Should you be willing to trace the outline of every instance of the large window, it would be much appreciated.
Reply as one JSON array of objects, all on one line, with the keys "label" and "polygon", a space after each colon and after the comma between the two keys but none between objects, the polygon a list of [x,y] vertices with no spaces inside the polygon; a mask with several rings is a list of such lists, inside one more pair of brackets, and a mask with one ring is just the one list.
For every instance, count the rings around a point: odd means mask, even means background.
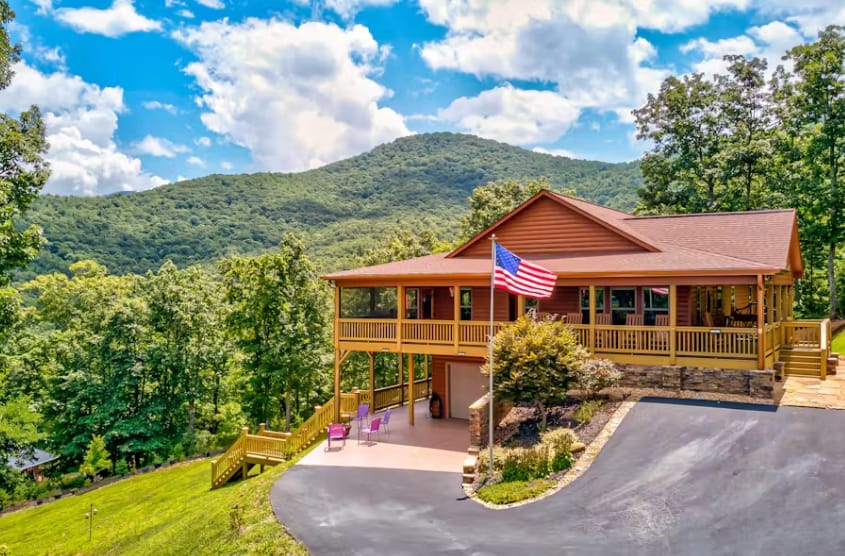
[{"label": "large window", "polygon": [[612,323],[615,325],[622,325],[626,324],[627,315],[632,314],[636,312],[636,288],[611,288],[610,293],[610,305],[612,316]]},{"label": "large window", "polygon": [[643,301],[644,323],[647,325],[654,325],[656,321],[656,316],[661,314],[668,315],[669,307],[669,287],[645,287],[643,290]]},{"label": "large window", "polygon": [[396,318],[397,304],[397,289],[392,288],[340,288],[340,318]]},{"label": "large window", "polygon": [[472,288],[460,288],[460,320],[472,320]]},{"label": "large window", "polygon": [[[580,307],[582,315],[582,322],[585,324],[589,324],[589,315],[590,311],[589,300],[589,287],[582,287],[579,294],[580,300]],[[605,287],[596,288],[596,313],[603,313],[605,310],[604,296],[605,292]]]}]

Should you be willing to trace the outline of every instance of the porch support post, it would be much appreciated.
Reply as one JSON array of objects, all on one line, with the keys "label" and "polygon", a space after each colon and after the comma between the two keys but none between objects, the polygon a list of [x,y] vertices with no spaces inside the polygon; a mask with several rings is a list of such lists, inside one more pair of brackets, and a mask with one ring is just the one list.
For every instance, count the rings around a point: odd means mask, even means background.
[{"label": "porch support post", "polygon": [[404,354],[400,352],[398,355],[398,369],[400,392],[400,405],[404,403],[404,391]]},{"label": "porch support post", "polygon": [[340,395],[341,383],[341,363],[339,345],[339,325],[340,303],[340,285],[334,288],[334,384],[334,423],[341,423],[340,417],[341,403]]},{"label": "porch support post", "polygon": [[766,288],[766,322],[773,325],[774,319],[774,284],[770,283]]},{"label": "porch support post", "polygon": [[408,369],[408,415],[409,425],[414,426],[414,412],[415,400],[414,391],[415,379],[414,372],[415,358],[414,354],[409,354]]},{"label": "porch support post", "polygon": [[521,295],[517,297],[517,319],[521,318],[525,313],[525,297]]},{"label": "porch support post", "polygon": [[[722,312],[723,316],[727,317],[731,315],[732,301],[732,286],[722,286]],[[670,302],[671,304],[671,297]]]},{"label": "porch support post", "polygon": [[790,320],[794,320],[794,284],[788,287],[788,314]]},{"label": "porch support post", "polygon": [[370,404],[370,413],[374,413],[375,409],[375,356],[374,352],[368,352],[369,364],[369,382]]},{"label": "porch support post", "polygon": [[405,288],[402,284],[397,287],[397,312],[396,335],[397,350],[401,353],[402,337],[402,325],[406,315]]},{"label": "porch support post", "polygon": [[596,289],[595,285],[589,285],[589,343],[588,349],[590,353],[594,354],[596,343]]},{"label": "porch support post", "polygon": [[461,318],[460,311],[461,299],[460,301],[461,290],[459,285],[453,285],[453,317],[454,321],[453,326],[453,333],[454,351],[456,355],[460,349],[460,322]]},{"label": "porch support post", "polygon": [[674,365],[676,362],[676,344],[677,308],[678,304],[677,293],[677,286],[674,284],[669,284],[669,291],[669,361],[670,365]]},{"label": "porch support post", "polygon": [[758,367],[761,371],[765,366],[765,355],[764,314],[764,287],[762,275],[757,275],[756,299],[757,311]]}]

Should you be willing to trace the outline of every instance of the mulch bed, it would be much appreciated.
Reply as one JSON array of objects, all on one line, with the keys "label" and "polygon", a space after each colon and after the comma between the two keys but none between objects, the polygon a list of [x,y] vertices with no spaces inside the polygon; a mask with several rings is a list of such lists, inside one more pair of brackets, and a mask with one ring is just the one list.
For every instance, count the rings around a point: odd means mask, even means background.
[{"label": "mulch bed", "polygon": [[[589,445],[604,427],[619,406],[621,402],[604,400],[601,409],[596,412],[588,423],[579,424],[574,420],[573,415],[581,401],[573,398],[567,398],[562,405],[554,406],[548,409],[547,416],[547,429],[562,428],[570,428],[574,430],[583,444]],[[514,407],[502,421],[494,433],[496,444],[508,447],[528,447],[540,443],[540,433],[539,428],[540,420],[534,407],[530,405],[519,405]]]}]

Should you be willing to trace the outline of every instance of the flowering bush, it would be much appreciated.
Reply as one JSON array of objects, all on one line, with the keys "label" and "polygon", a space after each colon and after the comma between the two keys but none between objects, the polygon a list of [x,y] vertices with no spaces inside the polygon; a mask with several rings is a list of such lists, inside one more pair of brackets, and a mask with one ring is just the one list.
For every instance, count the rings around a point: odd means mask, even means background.
[{"label": "flowering bush", "polygon": [[578,389],[584,392],[587,398],[595,398],[602,389],[616,385],[622,379],[622,374],[617,368],[614,362],[606,359],[592,359],[587,361],[578,368],[574,370],[575,383]]}]

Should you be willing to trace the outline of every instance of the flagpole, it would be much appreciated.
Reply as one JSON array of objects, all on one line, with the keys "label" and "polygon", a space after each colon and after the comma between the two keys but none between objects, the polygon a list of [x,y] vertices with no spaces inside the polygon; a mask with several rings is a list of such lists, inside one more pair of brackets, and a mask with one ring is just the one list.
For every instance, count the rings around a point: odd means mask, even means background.
[{"label": "flagpole", "polygon": [[488,429],[489,433],[488,442],[489,455],[488,481],[492,480],[494,467],[493,463],[494,425],[494,411],[493,407],[494,399],[493,391],[494,383],[493,337],[494,333],[494,280],[496,264],[496,237],[494,233],[490,238],[492,247],[491,254],[490,300],[489,344],[489,357],[488,361],[489,383],[488,399],[489,401],[489,410]]}]

